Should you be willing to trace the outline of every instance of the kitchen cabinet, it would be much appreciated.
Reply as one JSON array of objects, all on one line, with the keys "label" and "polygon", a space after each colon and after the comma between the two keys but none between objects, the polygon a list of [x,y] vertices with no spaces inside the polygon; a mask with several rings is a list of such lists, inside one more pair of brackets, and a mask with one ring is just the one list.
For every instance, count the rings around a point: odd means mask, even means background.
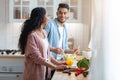
[{"label": "kitchen cabinet", "polygon": [[0,55],[0,80],[23,80],[23,76],[24,66],[24,56],[22,55],[15,55],[17,56],[13,55]]},{"label": "kitchen cabinet", "polygon": [[23,74],[17,73],[13,73],[9,72],[11,73],[0,73],[0,80],[23,80]]},{"label": "kitchen cabinet", "polygon": [[37,6],[42,7],[44,7],[47,11],[49,20],[50,19],[54,19],[54,18],[56,14],[54,13],[55,11],[56,6],[55,8],[56,3],[55,0],[37,0]]},{"label": "kitchen cabinet", "polygon": [[58,5],[58,4],[62,2],[65,3],[69,4],[70,8],[70,16],[68,22],[78,22],[80,18],[78,17],[80,17],[78,13],[79,13],[80,10],[78,10],[80,6],[77,6],[80,4],[80,0],[9,0],[9,15],[10,13],[9,17],[9,21],[12,22],[22,22],[30,16],[30,13],[32,9],[38,6],[41,7],[45,7],[48,13],[49,20],[50,19],[54,19],[56,17],[56,13]]},{"label": "kitchen cabinet", "polygon": [[29,17],[30,7],[30,0],[9,0],[9,15],[10,13],[9,17],[9,21],[12,22],[21,22]]}]

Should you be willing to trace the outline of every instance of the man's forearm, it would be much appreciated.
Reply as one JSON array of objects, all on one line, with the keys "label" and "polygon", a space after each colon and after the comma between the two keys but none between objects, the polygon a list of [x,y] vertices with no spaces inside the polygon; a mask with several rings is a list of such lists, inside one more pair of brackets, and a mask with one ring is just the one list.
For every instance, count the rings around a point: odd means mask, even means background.
[{"label": "man's forearm", "polygon": [[74,50],[72,49],[67,49],[63,52],[68,53],[74,53]]}]

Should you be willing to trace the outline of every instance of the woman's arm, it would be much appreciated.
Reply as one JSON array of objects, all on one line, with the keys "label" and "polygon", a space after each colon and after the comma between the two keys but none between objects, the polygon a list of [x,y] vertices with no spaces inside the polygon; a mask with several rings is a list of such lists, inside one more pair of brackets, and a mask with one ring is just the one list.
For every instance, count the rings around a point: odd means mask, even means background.
[{"label": "woman's arm", "polygon": [[75,49],[69,49],[65,50],[65,53],[76,54],[78,54],[80,51],[81,50],[77,48]]},{"label": "woman's arm", "polygon": [[57,61],[55,58],[51,57],[51,62],[55,64],[55,65],[59,65],[66,64],[66,62],[64,61]]},{"label": "woman's arm", "polygon": [[67,66],[62,64],[60,65],[55,65],[48,61],[46,61],[45,64],[46,66],[51,68],[54,69],[63,69],[67,68]]}]

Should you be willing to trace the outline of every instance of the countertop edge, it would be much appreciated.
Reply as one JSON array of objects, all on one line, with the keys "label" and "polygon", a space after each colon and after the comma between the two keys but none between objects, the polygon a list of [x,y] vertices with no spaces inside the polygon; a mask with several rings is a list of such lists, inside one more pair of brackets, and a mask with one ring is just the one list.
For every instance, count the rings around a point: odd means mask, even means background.
[{"label": "countertop edge", "polygon": [[22,55],[0,55],[0,58],[24,58],[26,56]]}]

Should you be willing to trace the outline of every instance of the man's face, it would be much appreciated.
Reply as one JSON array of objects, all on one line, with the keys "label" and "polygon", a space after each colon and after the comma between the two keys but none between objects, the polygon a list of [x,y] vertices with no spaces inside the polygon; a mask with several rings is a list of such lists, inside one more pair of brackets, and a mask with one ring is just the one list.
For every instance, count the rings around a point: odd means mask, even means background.
[{"label": "man's face", "polygon": [[68,9],[64,8],[59,8],[57,12],[57,18],[60,23],[64,23],[68,18],[69,17],[69,13]]}]

